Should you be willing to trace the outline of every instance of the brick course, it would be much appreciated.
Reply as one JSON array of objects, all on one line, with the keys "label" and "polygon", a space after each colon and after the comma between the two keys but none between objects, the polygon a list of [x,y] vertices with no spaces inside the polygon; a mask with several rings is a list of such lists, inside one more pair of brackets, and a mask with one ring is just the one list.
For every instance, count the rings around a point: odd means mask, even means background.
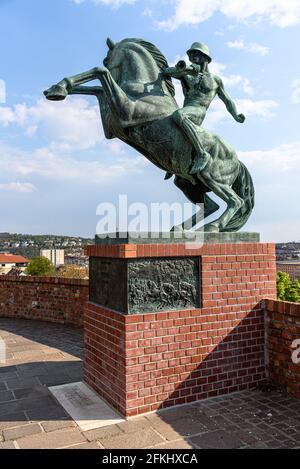
[{"label": "brick course", "polygon": [[0,276],[0,317],[11,317],[40,320],[66,324],[71,324],[81,327],[83,326],[83,313],[88,300],[88,286],[89,282],[86,280],[68,279],[45,277],[32,277]]},{"label": "brick course", "polygon": [[251,388],[265,379],[264,314],[261,300],[266,297],[276,298],[276,285],[275,248],[273,244],[241,243],[242,244],[203,245],[196,249],[186,249],[184,245],[161,245],[93,246],[88,248],[87,253],[92,256],[125,258],[130,257],[197,256],[201,257],[201,270],[202,308],[189,310],[161,312],[153,314],[138,314],[126,316],[90,303],[87,307],[85,318],[85,380],[118,411],[128,417],[162,408]]},{"label": "brick course", "polygon": [[[280,301],[276,301],[269,299],[265,301],[266,329],[266,339],[267,367],[270,380],[281,387],[282,390],[300,399],[300,363],[297,364],[292,362],[292,353],[297,350],[292,348],[293,340],[300,340],[300,304]],[[297,354],[300,358],[300,353]]]}]

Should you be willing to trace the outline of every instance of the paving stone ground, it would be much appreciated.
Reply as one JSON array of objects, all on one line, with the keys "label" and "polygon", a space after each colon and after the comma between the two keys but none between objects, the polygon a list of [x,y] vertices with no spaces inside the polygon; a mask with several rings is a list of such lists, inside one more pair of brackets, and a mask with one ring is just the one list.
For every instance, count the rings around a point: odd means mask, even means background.
[{"label": "paving stone ground", "polygon": [[182,449],[195,448],[300,448],[300,401],[282,394],[276,391],[264,392],[257,390],[233,394],[229,396],[214,398],[189,405],[166,410],[127,421],[121,424],[84,432],[70,418],[49,392],[48,386],[64,384],[82,380],[82,360],[83,348],[82,331],[68,326],[46,323],[12,319],[0,319],[0,337],[6,344],[7,359],[5,363],[0,363],[0,449],[51,448],[89,449],[132,448]]}]

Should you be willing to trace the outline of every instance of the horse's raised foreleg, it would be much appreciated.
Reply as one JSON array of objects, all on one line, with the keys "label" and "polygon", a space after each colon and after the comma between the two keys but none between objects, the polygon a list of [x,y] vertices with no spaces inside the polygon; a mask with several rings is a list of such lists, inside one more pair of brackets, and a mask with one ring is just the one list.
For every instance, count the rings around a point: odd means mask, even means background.
[{"label": "horse's raised foreleg", "polygon": [[[126,94],[113,78],[109,70],[103,67],[96,67],[86,72],[80,73],[80,74],[65,78],[58,83],[47,90],[44,93],[47,99],[56,101],[65,99],[68,94],[79,94],[71,91],[75,89],[80,85],[98,79],[101,83],[112,113],[120,120],[121,125],[125,125],[129,122],[134,111],[134,102],[129,99]],[[89,94],[86,87],[84,87],[84,94]]]},{"label": "horse's raised foreleg", "polygon": [[134,111],[135,107],[135,103],[131,100],[130,100],[126,94],[113,78],[110,72],[107,70],[108,73],[101,73],[100,80],[112,113],[117,117],[121,126],[125,126],[129,123],[132,118]]},{"label": "horse's raised foreleg", "polygon": [[134,103],[130,100],[128,98],[126,94],[116,82],[107,68],[97,68],[97,67],[89,71],[62,80],[58,85],[62,86],[71,91],[74,86],[80,85],[95,79],[99,79],[102,85],[102,88],[105,94],[110,107],[111,112],[121,121],[121,124],[127,124],[131,117],[134,110]]},{"label": "horse's raised foreleg", "polygon": [[103,93],[103,88],[99,86],[75,86],[67,93],[70,95],[84,95],[95,96],[99,96],[102,91]]},{"label": "horse's raised foreleg", "polygon": [[100,78],[101,73],[108,72],[108,70],[103,68],[96,67],[86,72],[80,73],[80,74],[65,78],[55,85],[54,85],[44,92],[44,94],[48,100],[58,101],[65,99],[68,94],[71,93],[73,88],[77,86]]}]

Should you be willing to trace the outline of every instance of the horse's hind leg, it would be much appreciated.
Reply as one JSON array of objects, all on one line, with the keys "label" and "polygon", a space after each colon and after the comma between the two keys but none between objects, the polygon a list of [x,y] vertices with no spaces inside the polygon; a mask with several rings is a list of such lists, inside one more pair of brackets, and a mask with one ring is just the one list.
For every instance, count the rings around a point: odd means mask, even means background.
[{"label": "horse's hind leg", "polygon": [[204,194],[204,218],[206,218],[214,213],[220,208],[219,205],[206,194]]},{"label": "horse's hind leg", "polygon": [[[206,218],[215,212],[219,209],[219,205],[215,202],[206,194],[204,194],[203,197],[204,210],[204,214],[202,217],[201,212],[202,211],[199,211],[186,220],[180,224],[173,227],[171,231],[181,231],[185,229],[190,229],[199,224],[202,220]],[[203,228],[200,228],[199,231],[203,230]]]},{"label": "horse's hind leg", "polygon": [[185,220],[181,223],[177,225],[173,226],[174,227],[170,230],[173,231],[180,231],[187,230],[192,228],[199,223],[202,219],[202,217],[200,217],[200,213],[198,210],[198,212],[192,215],[193,216]]},{"label": "horse's hind leg", "polygon": [[[201,190],[197,190],[195,185],[194,185],[189,181],[183,178],[176,176],[174,180],[174,184],[184,193],[188,200],[195,204],[199,204],[203,203],[204,199],[204,195]],[[182,230],[194,227],[199,221],[199,211],[191,217],[179,224],[174,226],[170,231],[182,231]]]},{"label": "horse's hind leg", "polygon": [[210,232],[216,232],[225,231],[227,225],[232,218],[239,209],[243,206],[244,202],[236,193],[231,187],[225,184],[220,184],[216,182],[212,181],[206,182],[207,184],[214,193],[227,203],[227,208],[223,214],[219,218],[208,224],[204,226],[204,231]]},{"label": "horse's hind leg", "polygon": [[[210,198],[205,192],[205,190],[200,183],[195,185],[189,181],[180,177],[176,176],[174,182],[177,187],[182,190],[182,191],[190,201],[196,205],[199,204],[204,204],[204,219],[210,215],[219,209],[219,205]],[[192,228],[196,225],[201,221],[202,217],[199,217],[199,211],[191,217],[180,224],[173,227],[172,231],[178,230],[182,231],[184,229]]]}]

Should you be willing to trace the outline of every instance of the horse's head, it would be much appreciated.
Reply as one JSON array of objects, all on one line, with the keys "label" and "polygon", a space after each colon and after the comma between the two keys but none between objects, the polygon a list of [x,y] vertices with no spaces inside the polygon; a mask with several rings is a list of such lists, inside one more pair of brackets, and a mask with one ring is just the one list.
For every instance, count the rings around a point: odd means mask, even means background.
[{"label": "horse's head", "polygon": [[161,75],[161,71],[168,66],[167,61],[161,52],[152,44],[141,39],[125,39],[117,43],[115,43],[108,37],[107,42],[109,50],[107,55],[103,62],[105,67],[107,67],[115,81],[122,87],[130,88],[130,85],[136,83],[147,85],[152,83],[161,88],[164,93],[174,96],[175,92],[172,82],[170,78],[165,78]]},{"label": "horse's head", "polygon": [[109,69],[114,79],[118,82],[118,79],[120,74],[120,70],[122,65],[121,61],[122,59],[122,55],[119,50],[118,45],[118,43],[114,43],[109,37],[106,42],[109,49],[107,55],[103,61],[104,66]]}]

